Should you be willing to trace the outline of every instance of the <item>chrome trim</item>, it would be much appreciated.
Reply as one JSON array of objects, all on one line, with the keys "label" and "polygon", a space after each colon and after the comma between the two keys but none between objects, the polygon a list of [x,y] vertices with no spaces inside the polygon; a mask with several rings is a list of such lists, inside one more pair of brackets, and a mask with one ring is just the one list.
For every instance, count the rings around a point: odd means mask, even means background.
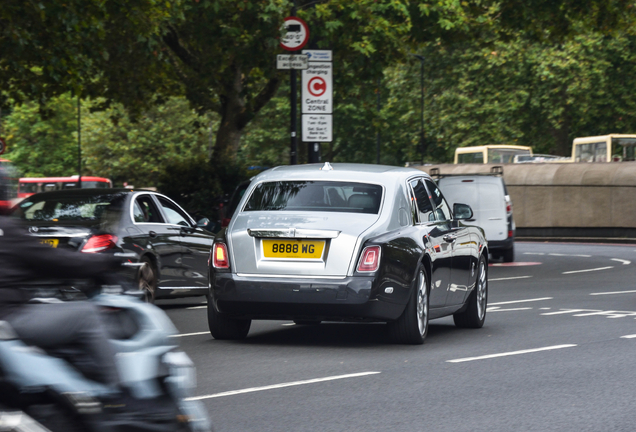
[{"label": "chrome trim", "polygon": [[297,279],[318,279],[325,280],[329,279],[336,280],[344,280],[348,276],[316,276],[294,275],[281,275],[259,274],[252,274],[236,273],[237,276],[242,277],[247,277],[272,278]]},{"label": "chrome trim", "polygon": [[207,286],[200,286],[190,287],[192,286],[184,287],[163,287],[159,286],[158,289],[163,290],[171,290],[175,291],[186,290],[207,290],[210,288]]},{"label": "chrome trim", "polygon": [[247,229],[248,234],[253,237],[270,238],[276,238],[280,237],[285,238],[304,238],[333,239],[338,237],[341,231],[333,230],[300,229],[292,228],[286,229],[259,229],[257,230]]},{"label": "chrome trim", "polygon": [[49,232],[47,233],[32,233],[29,235],[36,237],[44,237],[65,238],[86,237],[92,235],[89,233],[66,234],[58,234],[60,235],[53,233]]}]

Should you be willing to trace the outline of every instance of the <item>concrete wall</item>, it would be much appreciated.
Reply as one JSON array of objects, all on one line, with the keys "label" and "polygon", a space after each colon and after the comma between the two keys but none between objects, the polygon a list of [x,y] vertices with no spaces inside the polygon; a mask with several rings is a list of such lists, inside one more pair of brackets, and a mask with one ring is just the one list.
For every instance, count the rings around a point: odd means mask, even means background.
[{"label": "concrete wall", "polygon": [[450,174],[487,173],[494,166],[503,166],[504,179],[513,203],[513,211],[518,234],[530,236],[573,236],[636,237],[636,162],[624,162],[620,163],[565,163],[457,165],[449,164],[415,167],[429,173],[432,168],[437,168],[441,174]]}]

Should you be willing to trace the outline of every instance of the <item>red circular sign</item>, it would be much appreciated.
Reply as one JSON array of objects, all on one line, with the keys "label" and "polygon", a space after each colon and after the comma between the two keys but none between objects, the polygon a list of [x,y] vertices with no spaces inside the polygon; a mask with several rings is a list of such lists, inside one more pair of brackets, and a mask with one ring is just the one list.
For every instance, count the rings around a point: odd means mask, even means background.
[{"label": "red circular sign", "polygon": [[296,51],[302,49],[307,43],[309,39],[309,27],[303,20],[293,16],[285,18],[283,26],[286,34],[281,38],[280,45],[283,49],[290,51]]},{"label": "red circular sign", "polygon": [[309,80],[308,85],[308,90],[311,95],[315,97],[319,97],[325,94],[327,89],[327,85],[324,79],[320,77],[314,77]]}]

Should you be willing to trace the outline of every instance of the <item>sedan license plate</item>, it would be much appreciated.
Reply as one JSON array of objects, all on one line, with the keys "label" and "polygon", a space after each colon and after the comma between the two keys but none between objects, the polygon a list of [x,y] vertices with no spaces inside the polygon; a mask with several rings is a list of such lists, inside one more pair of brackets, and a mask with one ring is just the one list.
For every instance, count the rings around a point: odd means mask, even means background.
[{"label": "sedan license plate", "polygon": [[325,244],[325,240],[282,240],[278,239],[274,240],[270,239],[263,239],[262,241],[264,257],[269,258],[289,258],[312,259],[321,259]]},{"label": "sedan license plate", "polygon": [[58,239],[41,239],[40,242],[53,248],[57,248],[59,241]]}]

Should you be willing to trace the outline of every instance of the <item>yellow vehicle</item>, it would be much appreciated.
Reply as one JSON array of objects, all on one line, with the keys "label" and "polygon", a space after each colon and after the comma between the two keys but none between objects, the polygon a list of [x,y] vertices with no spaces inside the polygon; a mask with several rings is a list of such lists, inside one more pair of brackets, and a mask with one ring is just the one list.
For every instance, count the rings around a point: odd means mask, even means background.
[{"label": "yellow vehicle", "polygon": [[528,155],[532,156],[532,147],[512,145],[482,145],[484,146],[464,147],[458,147],[455,152],[454,164],[473,163],[513,163],[516,155]]},{"label": "yellow vehicle", "polygon": [[611,134],[607,135],[587,137],[575,138],[573,142],[572,151],[572,162],[610,162],[631,161],[635,161],[636,135],[616,134]]}]

